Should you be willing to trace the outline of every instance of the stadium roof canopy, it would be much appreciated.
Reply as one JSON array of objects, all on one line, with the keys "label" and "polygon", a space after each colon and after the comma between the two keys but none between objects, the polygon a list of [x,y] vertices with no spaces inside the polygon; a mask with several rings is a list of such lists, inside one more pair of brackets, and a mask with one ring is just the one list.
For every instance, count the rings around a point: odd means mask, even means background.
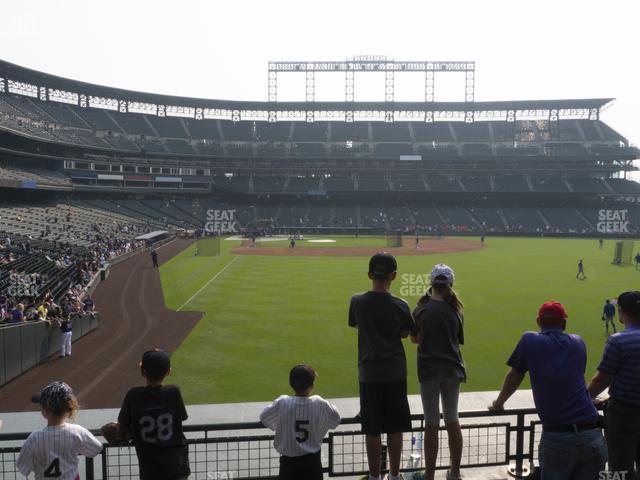
[{"label": "stadium roof canopy", "polygon": [[[294,110],[298,111],[341,110],[410,110],[455,111],[484,110],[488,111],[507,110],[595,109],[599,112],[601,108],[613,100],[613,98],[540,100],[498,101],[480,102],[297,102],[271,102],[241,101],[196,98],[166,95],[122,89],[83,82],[49,74],[0,60],[0,92],[12,91],[43,100],[56,100],[83,105],[82,98],[95,97],[124,103],[133,102],[158,107],[185,107],[189,109],[262,110]],[[127,106],[123,108],[121,103],[117,103],[114,107],[122,112],[129,111]],[[190,114],[181,115],[179,111],[176,116],[194,117]],[[139,113],[154,113],[151,111]]]},{"label": "stadium roof canopy", "polygon": [[145,234],[135,237],[135,240],[151,240],[156,239],[165,235],[169,233],[168,231],[154,231],[146,234]]}]

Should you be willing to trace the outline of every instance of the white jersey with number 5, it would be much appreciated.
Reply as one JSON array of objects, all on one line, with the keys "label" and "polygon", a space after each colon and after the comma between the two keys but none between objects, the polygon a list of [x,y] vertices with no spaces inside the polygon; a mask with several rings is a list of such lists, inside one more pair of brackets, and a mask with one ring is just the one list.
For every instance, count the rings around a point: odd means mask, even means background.
[{"label": "white jersey with number 5", "polygon": [[322,446],[322,441],[328,430],[335,428],[340,424],[340,416],[336,408],[321,397],[316,395],[309,397],[290,396],[282,395],[264,409],[260,416],[260,421],[268,428],[275,431],[274,448],[283,456],[294,457],[318,452]]},{"label": "white jersey with number 5", "polygon": [[59,480],[75,480],[78,474],[78,454],[93,457],[102,451],[102,444],[86,429],[79,425],[67,423],[57,426],[48,426],[41,430],[32,432],[23,445],[16,463],[17,468],[23,475],[28,476],[30,472],[34,472],[36,480],[54,479]]}]

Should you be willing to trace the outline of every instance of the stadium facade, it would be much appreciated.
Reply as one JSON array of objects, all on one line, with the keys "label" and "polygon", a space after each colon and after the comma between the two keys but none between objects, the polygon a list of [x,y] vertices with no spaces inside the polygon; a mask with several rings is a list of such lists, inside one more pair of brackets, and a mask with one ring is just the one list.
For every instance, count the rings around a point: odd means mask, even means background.
[{"label": "stadium facade", "polygon": [[234,209],[241,228],[292,232],[368,232],[395,231],[455,234],[634,235],[640,227],[640,184],[626,179],[640,151],[599,118],[613,99],[595,99],[477,102],[468,96],[465,102],[397,102],[387,95],[385,102],[316,102],[249,102],[199,99],[137,92],[74,81],[0,61],[0,193],[3,203],[43,206],[62,203],[84,208],[118,213],[152,225],[202,229],[210,209]]}]

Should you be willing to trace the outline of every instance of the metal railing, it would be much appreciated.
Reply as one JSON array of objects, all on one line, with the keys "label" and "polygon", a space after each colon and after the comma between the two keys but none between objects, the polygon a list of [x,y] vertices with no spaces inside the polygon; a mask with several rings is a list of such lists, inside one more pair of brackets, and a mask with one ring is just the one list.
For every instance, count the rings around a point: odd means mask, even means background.
[{"label": "metal railing", "polygon": [[[259,422],[237,423],[200,425],[185,425],[184,430],[188,441],[192,479],[260,479],[278,478],[279,456],[273,447],[273,435]],[[483,411],[459,412],[464,442],[462,468],[491,467],[503,466],[514,478],[526,478],[537,459],[537,447],[541,431],[536,409],[513,409],[498,413]],[[368,470],[364,434],[360,431],[358,418],[342,419],[341,425],[324,439],[322,450],[323,471],[331,478],[366,474]],[[137,457],[133,446],[116,447],[106,446],[96,459],[87,458],[81,461],[81,477],[90,480],[106,479],[133,480],[139,478]],[[406,472],[423,469],[422,448],[423,416],[412,415],[412,431],[404,434],[402,470]],[[17,471],[15,465],[22,441],[26,439],[27,433],[0,435],[0,478],[7,480],[23,478]],[[441,428],[439,441],[440,447],[436,468],[445,469],[449,464],[446,429]],[[383,470],[387,470],[387,458],[381,458]],[[93,434],[100,435],[100,431],[94,430]]]}]

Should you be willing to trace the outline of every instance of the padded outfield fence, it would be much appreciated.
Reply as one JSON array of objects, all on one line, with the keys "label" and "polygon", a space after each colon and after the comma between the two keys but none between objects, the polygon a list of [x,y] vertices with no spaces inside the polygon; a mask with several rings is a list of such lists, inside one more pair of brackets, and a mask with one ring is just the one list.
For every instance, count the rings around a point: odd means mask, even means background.
[{"label": "padded outfield fence", "polygon": [[[206,425],[185,425],[184,429],[190,445],[191,479],[261,479],[278,478],[279,456],[273,448],[273,435],[258,422]],[[535,409],[515,409],[497,413],[482,411],[460,412],[464,442],[462,468],[495,467],[498,472],[507,470],[517,478],[525,478],[533,464],[537,462],[537,447],[542,430]],[[323,471],[330,477],[341,477],[367,474],[365,441],[356,417],[342,420],[340,427],[325,438],[322,450]],[[82,458],[80,470],[81,478],[91,480],[106,479],[133,480],[138,478],[137,458],[133,446],[111,447],[105,445],[103,452],[94,459]],[[29,433],[0,435],[0,478],[7,480],[24,478],[16,470],[15,465],[21,445]],[[405,433],[402,466],[405,472],[423,469],[421,437],[423,417],[415,414],[412,418],[412,433]],[[438,469],[448,468],[449,460],[445,428],[440,429],[440,450],[437,462]],[[382,458],[383,470],[387,468],[387,458]]]}]

